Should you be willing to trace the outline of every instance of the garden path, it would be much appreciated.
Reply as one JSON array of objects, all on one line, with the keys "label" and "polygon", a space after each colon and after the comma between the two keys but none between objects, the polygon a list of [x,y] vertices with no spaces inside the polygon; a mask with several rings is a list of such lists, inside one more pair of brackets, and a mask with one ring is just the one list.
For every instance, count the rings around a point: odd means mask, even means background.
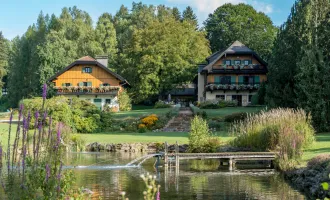
[{"label": "garden path", "polygon": [[193,113],[190,108],[180,108],[179,114],[175,117],[172,118],[163,129],[162,131],[167,132],[189,132],[190,130],[190,122],[193,117]]}]

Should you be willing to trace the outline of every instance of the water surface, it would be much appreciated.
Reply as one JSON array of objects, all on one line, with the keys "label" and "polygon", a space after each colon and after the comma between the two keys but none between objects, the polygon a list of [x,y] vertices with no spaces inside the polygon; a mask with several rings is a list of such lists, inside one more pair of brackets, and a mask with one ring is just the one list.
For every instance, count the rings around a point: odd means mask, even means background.
[{"label": "water surface", "polygon": [[219,162],[215,160],[181,162],[179,174],[176,174],[174,167],[170,167],[166,174],[163,167],[154,168],[155,158],[148,160],[140,167],[130,167],[120,168],[132,160],[143,155],[136,153],[74,153],[66,155],[67,165],[80,167],[73,168],[77,178],[77,187],[81,187],[88,188],[94,192],[93,199],[97,199],[100,197],[104,199],[120,199],[120,192],[125,191],[129,200],[139,200],[144,198],[142,193],[145,189],[144,183],[139,175],[148,173],[157,176],[157,181],[161,186],[160,191],[161,195],[161,199],[180,199],[184,200],[193,199],[280,199],[305,199],[305,197],[288,185],[279,174],[272,170],[237,170],[233,172],[218,169]]}]

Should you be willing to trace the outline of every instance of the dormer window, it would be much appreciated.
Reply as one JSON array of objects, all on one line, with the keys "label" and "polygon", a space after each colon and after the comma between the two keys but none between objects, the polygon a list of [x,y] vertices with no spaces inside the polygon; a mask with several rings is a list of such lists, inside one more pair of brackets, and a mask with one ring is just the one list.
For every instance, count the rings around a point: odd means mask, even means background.
[{"label": "dormer window", "polygon": [[252,63],[250,60],[244,60],[244,65],[248,65]]},{"label": "dormer window", "polygon": [[90,67],[83,67],[82,70],[83,73],[92,73],[92,68]]},{"label": "dormer window", "polygon": [[234,63],[236,65],[240,65],[241,64],[241,60],[235,60]]},{"label": "dormer window", "polygon": [[223,63],[228,66],[232,65],[231,64],[231,60],[224,60],[224,62]]}]

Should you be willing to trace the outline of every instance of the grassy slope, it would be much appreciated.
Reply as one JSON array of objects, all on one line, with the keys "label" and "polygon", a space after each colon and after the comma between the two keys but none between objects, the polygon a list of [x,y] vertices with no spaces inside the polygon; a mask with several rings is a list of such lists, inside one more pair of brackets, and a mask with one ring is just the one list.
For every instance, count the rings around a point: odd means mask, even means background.
[{"label": "grassy slope", "polygon": [[305,150],[303,156],[303,160],[305,161],[310,159],[314,157],[319,154],[330,153],[330,133],[321,133],[316,135],[316,141],[310,148]]},{"label": "grassy slope", "polygon": [[159,115],[162,114],[164,114],[172,109],[170,108],[164,108],[160,109],[143,109],[128,111],[119,112],[114,114],[114,119],[118,119],[122,120],[132,118],[141,118],[139,117],[153,114]]},{"label": "grassy slope", "polygon": [[208,117],[225,117],[223,116],[229,115],[235,113],[243,112],[254,113],[260,111],[264,109],[264,107],[226,107],[228,108],[214,109],[201,109],[201,111],[205,111],[206,112]]}]

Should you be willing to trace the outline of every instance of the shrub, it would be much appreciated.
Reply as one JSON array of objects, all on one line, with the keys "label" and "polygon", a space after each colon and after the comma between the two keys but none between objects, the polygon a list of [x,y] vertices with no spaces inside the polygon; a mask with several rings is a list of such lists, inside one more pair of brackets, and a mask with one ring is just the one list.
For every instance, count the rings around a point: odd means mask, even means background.
[{"label": "shrub", "polygon": [[241,113],[235,113],[225,116],[224,121],[230,123],[237,121],[239,121],[244,120],[247,116],[248,114],[244,112],[239,112]]},{"label": "shrub", "polygon": [[145,124],[139,124],[138,128],[138,132],[141,133],[143,133],[147,131],[147,128]]},{"label": "shrub", "polygon": [[81,137],[81,135],[76,134],[72,134],[70,139],[71,143],[71,148],[73,151],[80,152],[85,150],[86,141]]},{"label": "shrub", "polygon": [[207,101],[200,103],[199,108],[204,109],[216,109],[220,108],[220,107],[217,101]]},{"label": "shrub", "polygon": [[174,104],[166,103],[163,101],[160,100],[156,102],[154,108],[170,108],[172,104],[173,105]]},{"label": "shrub", "polygon": [[113,124],[113,119],[112,112],[108,112],[102,111],[100,117],[101,117],[100,120],[100,126],[102,130],[102,131],[109,130],[110,130]]},{"label": "shrub", "polygon": [[303,148],[309,146],[314,140],[314,130],[311,124],[311,118],[309,114],[307,115],[303,109],[284,109],[280,108],[278,109],[274,109],[267,112],[262,112],[258,114],[249,116],[244,121],[236,122],[232,128],[232,133],[238,136],[237,137],[232,144],[239,147],[244,147],[262,151],[270,150],[279,152],[278,166],[282,169],[292,168],[294,161],[301,157]]},{"label": "shrub", "polygon": [[211,137],[207,140],[209,141],[204,145],[204,151],[206,152],[213,153],[217,152],[218,147],[221,145],[220,139],[217,137]]},{"label": "shrub", "polygon": [[158,120],[158,119],[157,115],[153,114],[151,115],[150,115],[142,119],[141,121],[147,128],[151,128]]},{"label": "shrub", "polygon": [[222,126],[221,122],[216,121],[212,120],[211,119],[208,123],[209,128],[211,129],[220,130]]},{"label": "shrub", "polygon": [[131,100],[126,90],[122,90],[124,91],[119,92],[118,99],[120,111],[130,111],[132,108]]},{"label": "shrub", "polygon": [[210,138],[210,134],[208,125],[206,121],[207,120],[205,120],[198,116],[195,116],[193,120],[191,122],[191,130],[189,134],[189,151],[192,152],[204,152],[204,147],[207,145]]}]

